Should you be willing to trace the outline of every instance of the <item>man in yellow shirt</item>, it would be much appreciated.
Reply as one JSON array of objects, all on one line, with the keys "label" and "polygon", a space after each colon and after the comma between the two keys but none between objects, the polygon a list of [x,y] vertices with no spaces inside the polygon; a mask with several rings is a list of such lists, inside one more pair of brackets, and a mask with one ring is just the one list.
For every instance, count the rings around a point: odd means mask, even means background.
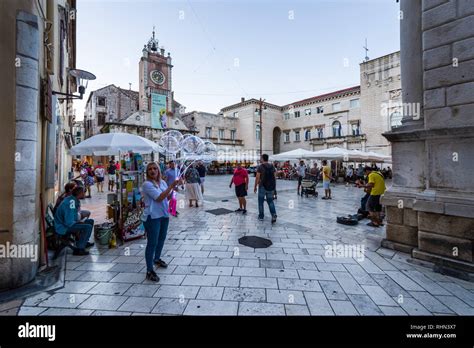
[{"label": "man in yellow shirt", "polygon": [[330,182],[332,178],[331,173],[331,167],[327,165],[327,161],[323,159],[322,163],[323,167],[322,166],[323,186],[323,187],[325,191],[325,196],[321,198],[325,200],[332,199],[331,196]]},{"label": "man in yellow shirt", "polygon": [[367,225],[374,227],[379,227],[382,223],[380,216],[380,212],[382,211],[382,207],[380,203],[380,198],[384,193],[386,189],[385,184],[384,176],[378,171],[374,170],[370,167],[366,166],[365,169],[365,173],[367,176],[368,182],[365,188],[370,192],[370,196],[367,202],[367,209],[371,218],[372,222]]}]

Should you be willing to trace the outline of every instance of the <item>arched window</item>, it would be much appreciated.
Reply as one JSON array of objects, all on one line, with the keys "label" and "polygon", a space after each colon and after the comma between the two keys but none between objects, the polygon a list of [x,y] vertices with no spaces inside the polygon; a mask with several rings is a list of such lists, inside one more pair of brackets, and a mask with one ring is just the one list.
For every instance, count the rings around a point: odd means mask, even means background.
[{"label": "arched window", "polygon": [[340,137],[342,134],[342,127],[340,122],[338,121],[334,121],[332,125],[333,135],[333,137]]},{"label": "arched window", "polygon": [[260,140],[260,125],[256,125],[256,140]]},{"label": "arched window", "polygon": [[401,120],[402,120],[402,116],[400,112],[396,111],[397,112],[392,113],[390,117],[390,125],[391,129],[393,129],[401,126],[402,125]]},{"label": "arched window", "polygon": [[361,132],[360,131],[360,126],[359,122],[355,122],[357,123],[353,123],[351,124],[352,134],[354,136],[359,136]]},{"label": "arched window", "polygon": [[305,141],[309,141],[311,138],[311,129],[310,131],[309,129],[305,131]]}]

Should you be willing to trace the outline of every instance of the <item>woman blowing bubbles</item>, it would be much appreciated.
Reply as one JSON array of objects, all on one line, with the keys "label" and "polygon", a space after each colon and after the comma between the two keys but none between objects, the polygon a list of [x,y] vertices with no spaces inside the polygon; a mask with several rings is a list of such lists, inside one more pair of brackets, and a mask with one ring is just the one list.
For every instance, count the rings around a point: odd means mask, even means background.
[{"label": "woman blowing bubbles", "polygon": [[160,267],[166,268],[167,264],[160,258],[167,232],[169,223],[168,201],[173,190],[173,188],[181,183],[180,179],[175,180],[169,187],[161,177],[161,173],[159,167],[155,162],[150,162],[146,168],[146,180],[142,186],[142,191],[145,207],[142,218],[147,236],[147,244],[145,252],[145,257],[147,268],[146,279],[153,281],[159,281],[159,276],[154,272],[153,263]]}]

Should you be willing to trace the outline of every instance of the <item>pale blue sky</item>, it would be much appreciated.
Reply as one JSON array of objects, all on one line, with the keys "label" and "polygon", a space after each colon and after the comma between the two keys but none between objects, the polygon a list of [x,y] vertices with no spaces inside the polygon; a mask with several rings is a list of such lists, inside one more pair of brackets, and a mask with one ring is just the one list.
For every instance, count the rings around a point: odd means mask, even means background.
[{"label": "pale blue sky", "polygon": [[[240,101],[240,97],[251,98],[265,97],[269,102],[279,105],[359,84],[359,63],[366,57],[362,47],[367,37],[370,59],[399,50],[399,4],[394,0],[226,0],[197,0],[175,1],[151,0],[78,0],[77,27],[77,67],[93,72],[98,79],[90,83],[86,93],[112,83],[126,89],[132,82],[132,89],[138,90],[138,64],[143,46],[148,40],[155,24],[159,44],[171,53],[173,61],[173,88],[176,100],[186,106],[186,111],[196,110],[216,113],[223,107]],[[82,119],[84,101],[76,105],[78,119]],[[349,65],[344,67],[345,58]]]}]

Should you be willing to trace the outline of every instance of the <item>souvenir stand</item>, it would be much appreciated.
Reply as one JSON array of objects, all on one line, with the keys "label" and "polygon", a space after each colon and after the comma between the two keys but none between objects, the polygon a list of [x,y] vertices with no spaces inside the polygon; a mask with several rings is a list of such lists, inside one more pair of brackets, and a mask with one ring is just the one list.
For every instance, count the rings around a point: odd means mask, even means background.
[{"label": "souvenir stand", "polygon": [[118,173],[116,201],[112,203],[115,211],[114,215],[118,228],[118,236],[123,242],[143,237],[145,233],[143,224],[141,220],[141,215],[143,211],[143,207],[140,190],[144,179],[144,171],[142,157],[139,153],[127,152],[121,158],[121,169]]},{"label": "souvenir stand", "polygon": [[[103,229],[113,230],[122,242],[143,237],[144,235],[144,228],[140,218],[143,210],[140,189],[144,179],[144,168],[141,154],[150,154],[160,151],[160,147],[155,143],[145,138],[136,135],[125,133],[102,133],[89,138],[71,148],[70,155],[95,156],[117,156],[120,161],[120,169],[117,174],[117,191],[107,195],[107,218],[114,223],[104,223],[108,226],[102,226]],[[103,238],[97,238],[103,240],[102,244],[106,244],[108,234],[104,233]]]}]

